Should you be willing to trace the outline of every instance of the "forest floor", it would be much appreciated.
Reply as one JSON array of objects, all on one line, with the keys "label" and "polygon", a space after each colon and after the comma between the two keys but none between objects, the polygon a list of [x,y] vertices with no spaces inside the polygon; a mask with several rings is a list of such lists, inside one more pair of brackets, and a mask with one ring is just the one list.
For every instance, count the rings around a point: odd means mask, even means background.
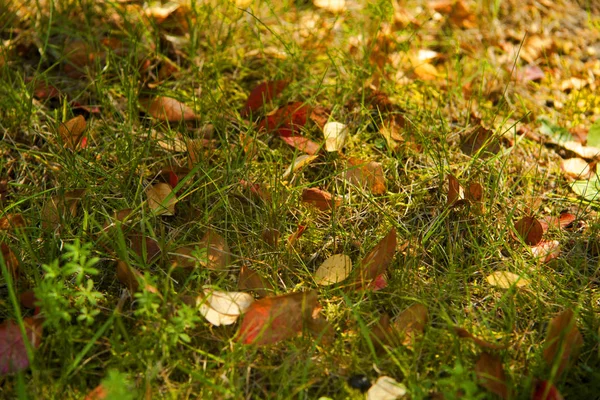
[{"label": "forest floor", "polygon": [[164,2],[69,0],[10,1],[0,4],[0,267],[0,397],[27,399],[228,398],[523,399],[596,398],[600,388],[600,238],[598,162],[600,155],[600,11],[595,1],[538,0],[274,1],[184,1]]}]

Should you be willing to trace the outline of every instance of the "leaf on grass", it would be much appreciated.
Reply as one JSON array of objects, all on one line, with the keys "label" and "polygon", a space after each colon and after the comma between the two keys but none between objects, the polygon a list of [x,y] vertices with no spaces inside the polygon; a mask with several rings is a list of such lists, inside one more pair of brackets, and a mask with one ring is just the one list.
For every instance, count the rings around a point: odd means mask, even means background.
[{"label": "leaf on grass", "polygon": [[319,152],[320,148],[320,145],[309,139],[304,137],[298,136],[281,136],[281,139],[289,145],[309,155],[313,155]]},{"label": "leaf on grass", "polygon": [[38,303],[38,299],[37,299],[33,290],[28,290],[19,294],[19,301],[22,306],[29,309],[35,309],[36,307],[36,303]]},{"label": "leaf on grass", "polygon": [[325,125],[328,121],[330,116],[330,110],[320,106],[315,106],[311,111],[309,118],[322,130]]},{"label": "leaf on grass", "polygon": [[531,400],[564,400],[564,397],[560,393],[553,383],[546,381],[538,381],[535,385],[534,390],[531,396]]},{"label": "leaf on grass", "polygon": [[385,237],[383,237],[380,241],[362,260],[356,282],[359,287],[366,287],[369,283],[379,276],[385,273],[392,261],[396,252],[397,240],[396,229],[392,228]]},{"label": "leaf on grass", "polygon": [[401,398],[407,395],[408,392],[406,387],[392,378],[387,376],[382,376],[378,378],[375,384],[372,385],[367,392],[366,397],[367,400],[393,400]]},{"label": "leaf on grass", "polygon": [[557,217],[546,217],[539,221],[542,225],[544,232],[546,232],[550,227],[564,229],[569,227],[577,218],[575,215],[568,212],[563,212]]},{"label": "leaf on grass", "polygon": [[306,203],[310,204],[314,206],[318,209],[322,211],[327,211],[335,207],[339,207],[342,203],[342,199],[338,196],[334,196],[328,192],[317,188],[305,188],[302,193],[302,201]]},{"label": "leaf on grass", "polygon": [[226,240],[222,236],[211,230],[208,230],[202,240],[202,244],[207,250],[207,262],[206,267],[213,270],[222,270],[231,264],[231,255],[229,247]]},{"label": "leaf on grass", "polygon": [[539,259],[544,263],[548,262],[559,257],[560,253],[560,243],[556,240],[543,240],[536,245],[532,247],[531,250],[533,256]]},{"label": "leaf on grass", "polygon": [[244,188],[248,190],[254,197],[262,200],[268,203],[271,199],[271,195],[266,184],[262,183],[254,183],[244,180],[240,180],[240,185]]},{"label": "leaf on grass", "polygon": [[[30,361],[28,357],[25,342],[18,324],[10,319],[0,324],[0,375],[3,376],[21,371],[29,367]],[[41,321],[30,317],[26,317],[22,320],[25,326],[26,337],[34,349],[40,347],[42,336],[42,326]]]},{"label": "leaf on grass", "polygon": [[288,86],[289,82],[285,80],[280,80],[276,81],[270,81],[261,83],[252,90],[243,108],[240,113],[242,117],[244,117],[261,109],[263,105],[270,102],[275,97],[281,93]]},{"label": "leaf on grass", "polygon": [[503,399],[507,399],[509,395],[508,387],[506,381],[507,381],[501,360],[496,356],[483,352],[480,356],[475,366],[475,370],[479,384],[491,392],[499,396]]},{"label": "leaf on grass", "polygon": [[244,315],[238,336],[238,340],[245,344],[266,345],[272,344],[295,336],[301,332],[306,322],[311,320],[315,311],[320,308],[316,290],[306,292],[289,294],[280,296],[268,297],[253,302]]},{"label": "leaf on grass", "polygon": [[157,215],[171,216],[175,214],[175,206],[178,200],[171,187],[169,184],[161,182],[148,187],[146,190],[146,195],[148,199],[148,204],[152,212]]},{"label": "leaf on grass", "polygon": [[85,193],[85,189],[79,189],[68,192],[64,192],[64,196],[53,196],[44,204],[41,213],[42,228],[46,230],[50,229],[54,229],[58,227],[63,219],[68,215],[74,218],[77,214],[77,206]]},{"label": "leaf on grass", "polygon": [[502,345],[495,344],[479,338],[475,336],[465,329],[460,327],[454,327],[454,331],[460,338],[464,338],[472,340],[477,345],[482,348],[494,350],[500,350],[508,348],[508,344]]},{"label": "leaf on grass", "polygon": [[482,185],[476,182],[471,182],[465,190],[456,177],[452,174],[448,174],[447,177],[449,185],[447,200],[447,205],[456,207],[468,203],[480,203],[483,197],[483,190]]},{"label": "leaf on grass", "polygon": [[556,315],[550,322],[544,345],[543,357],[550,367],[558,363],[556,376],[560,376],[563,371],[573,362],[578,358],[581,349],[583,345],[583,338],[577,327],[575,316],[571,309],[566,309]]},{"label": "leaf on grass", "polygon": [[527,216],[516,222],[514,226],[516,231],[524,242],[528,245],[535,245],[539,243],[542,239],[544,231],[542,225],[535,217]]},{"label": "leaf on grass", "polygon": [[600,181],[596,176],[592,179],[588,180],[579,180],[572,183],[571,188],[576,194],[588,201],[598,201],[600,198]]},{"label": "leaf on grass", "polygon": [[561,159],[561,168],[565,175],[572,178],[579,179],[588,179],[592,172],[588,163],[588,162],[581,158],[572,158],[568,159]]},{"label": "leaf on grass", "polygon": [[152,130],[151,135],[151,139],[157,142],[158,145],[163,149],[167,151],[174,152],[184,152],[188,151],[188,146],[186,140],[180,135],[174,136],[170,136],[163,132]]},{"label": "leaf on grass", "polygon": [[297,241],[303,234],[306,229],[306,226],[302,225],[298,225],[296,231],[291,234],[288,238],[288,246],[293,246]]},{"label": "leaf on grass", "polygon": [[419,303],[415,303],[403,311],[394,321],[393,326],[400,335],[402,344],[410,348],[416,341],[422,337],[425,327],[428,322],[428,311],[427,307]]},{"label": "leaf on grass", "polygon": [[202,257],[202,252],[197,245],[194,247],[190,246],[181,246],[171,253],[171,268],[186,268],[191,269],[195,268],[199,265],[205,265],[207,261],[206,257]]},{"label": "leaf on grass", "polygon": [[145,283],[145,279],[142,273],[135,268],[130,266],[126,262],[119,260],[117,264],[116,270],[117,278],[123,285],[127,287],[131,294],[138,292],[140,289],[140,282],[142,282],[146,291],[157,294],[158,290],[153,286],[149,284]]},{"label": "leaf on grass", "polygon": [[18,279],[19,275],[19,262],[16,256],[10,248],[4,243],[0,243],[0,248],[3,259],[6,267],[14,282]]},{"label": "leaf on grass", "polygon": [[296,158],[286,170],[283,174],[281,178],[285,179],[293,173],[309,164],[313,161],[319,157],[315,155],[310,155],[301,155]]},{"label": "leaf on grass", "polygon": [[191,108],[175,99],[169,97],[159,96],[151,100],[149,99],[141,99],[140,103],[149,115],[158,120],[163,121],[174,122],[195,120],[197,118],[194,112]]},{"label": "leaf on grass", "polygon": [[346,279],[349,275],[352,269],[352,262],[349,256],[342,254],[337,254],[331,256],[324,261],[315,272],[315,280],[318,285],[326,286],[338,283]]},{"label": "leaf on grass", "polygon": [[472,156],[479,153],[482,158],[498,153],[500,150],[500,145],[497,138],[494,137],[493,131],[487,129],[480,125],[472,129],[462,137],[461,150],[466,154]]},{"label": "leaf on grass", "polygon": [[250,294],[241,292],[226,292],[209,289],[204,289],[204,295],[198,298],[199,306],[199,311],[211,324],[216,326],[225,325],[230,325],[236,322],[240,315],[246,311],[255,300]]},{"label": "leaf on grass", "polygon": [[136,233],[130,233],[127,237],[129,241],[130,247],[135,254],[144,262],[151,262],[156,257],[160,254],[161,250],[158,242],[154,239],[144,235]]},{"label": "leaf on grass", "polygon": [[518,288],[527,286],[529,283],[528,279],[523,278],[519,275],[506,271],[496,271],[486,277],[487,282],[492,286],[497,287],[503,289],[508,289],[514,286]]},{"label": "leaf on grass", "polygon": [[203,138],[189,139],[189,138],[185,140],[188,157],[188,167],[191,169],[203,159],[209,159],[211,154],[215,147],[215,144],[213,140]]},{"label": "leaf on grass", "polygon": [[259,130],[264,129],[268,132],[275,133],[285,137],[299,133],[306,124],[311,111],[309,106],[304,104],[301,102],[293,102],[273,111],[262,119],[258,125]]},{"label": "leaf on grass", "polygon": [[378,195],[386,193],[386,183],[383,169],[381,164],[373,161],[369,162],[354,158],[350,158],[348,161],[349,166],[345,173],[345,179],[352,184],[369,189],[374,194]]},{"label": "leaf on grass", "polygon": [[596,160],[600,159],[600,148],[592,146],[582,146],[578,141],[569,140],[561,144],[563,148],[570,151],[574,153],[580,157],[585,159]]},{"label": "leaf on grass", "polygon": [[264,279],[254,270],[247,266],[243,266],[240,271],[238,282],[238,289],[243,290],[247,290],[254,291],[257,295],[261,297],[265,297],[274,292],[274,286]]},{"label": "leaf on grass", "polygon": [[346,125],[338,122],[327,122],[323,128],[323,133],[325,140],[325,147],[328,152],[333,152],[342,150],[345,144],[348,133],[348,129]]},{"label": "leaf on grass", "polygon": [[85,131],[87,125],[84,117],[80,115],[60,124],[60,125],[58,130],[65,148],[67,148],[75,150],[79,145],[81,149],[82,148],[86,148],[85,144],[82,140],[84,131]]}]

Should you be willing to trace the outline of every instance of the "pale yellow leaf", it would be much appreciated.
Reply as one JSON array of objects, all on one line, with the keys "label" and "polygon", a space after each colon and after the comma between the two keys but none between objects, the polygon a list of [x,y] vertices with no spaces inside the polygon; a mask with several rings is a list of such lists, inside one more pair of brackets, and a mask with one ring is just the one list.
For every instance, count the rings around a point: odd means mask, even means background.
[{"label": "pale yellow leaf", "polygon": [[523,287],[529,284],[528,280],[523,278],[519,275],[506,271],[496,271],[486,277],[487,282],[494,287],[498,287],[503,289],[507,289],[513,286],[519,287]]},{"label": "pale yellow leaf", "polygon": [[322,263],[315,273],[315,280],[318,285],[331,285],[342,281],[346,279],[352,270],[352,262],[349,256],[342,254],[337,254],[331,256]]},{"label": "pale yellow leaf", "polygon": [[313,4],[317,7],[335,13],[343,12],[346,8],[346,4],[345,0],[313,0]]},{"label": "pale yellow leaf", "polygon": [[236,322],[239,316],[245,312],[250,306],[253,303],[254,299],[250,294],[242,292],[226,292],[209,289],[204,289],[204,295],[198,299],[200,303],[199,308],[199,312],[212,324],[216,326],[225,325],[230,325]]},{"label": "pale yellow leaf", "polygon": [[325,141],[325,147],[328,152],[333,152],[338,151],[342,149],[345,143],[348,133],[348,129],[346,125],[338,122],[329,122],[324,125],[323,130]]},{"label": "pale yellow leaf", "polygon": [[368,391],[366,396],[367,400],[392,400],[399,399],[403,397],[407,394],[407,389],[404,385],[399,383],[392,378],[387,376],[381,376],[376,382]]},{"label": "pale yellow leaf", "polygon": [[319,156],[315,155],[301,155],[294,160],[282,175],[282,178],[285,179],[294,172],[300,169],[309,164]]}]

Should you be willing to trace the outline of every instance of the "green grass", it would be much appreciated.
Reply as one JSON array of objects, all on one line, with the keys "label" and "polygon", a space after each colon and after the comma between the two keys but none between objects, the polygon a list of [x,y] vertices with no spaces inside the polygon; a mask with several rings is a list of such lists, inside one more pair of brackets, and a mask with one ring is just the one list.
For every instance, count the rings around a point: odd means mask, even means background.
[{"label": "green grass", "polygon": [[[20,319],[33,313],[17,305],[12,294],[35,288],[45,321],[42,342],[28,371],[0,378],[0,398],[82,398],[102,381],[115,398],[362,398],[363,394],[347,385],[348,377],[363,373],[373,381],[385,374],[406,385],[412,399],[426,399],[440,392],[447,398],[494,398],[476,380],[474,365],[482,349],[453,333],[457,325],[488,341],[511,344],[499,352],[514,398],[528,398],[536,379],[552,379],[542,355],[547,324],[560,309],[573,308],[585,343],[577,362],[553,382],[566,398],[593,398],[599,388],[598,327],[598,205],[578,199],[559,169],[560,151],[516,134],[516,121],[537,129],[535,116],[548,115],[561,126],[589,125],[600,104],[591,89],[554,94],[557,84],[550,76],[530,87],[510,79],[513,58],[500,68],[487,51],[502,34],[489,27],[525,29],[530,21],[512,18],[510,7],[499,2],[473,5],[480,11],[477,30],[464,30],[433,20],[426,6],[417,14],[417,2],[407,2],[419,24],[393,28],[387,50],[401,58],[421,48],[435,49],[445,57],[435,63],[439,77],[431,81],[399,79],[398,70],[415,77],[407,61],[387,62],[380,71],[370,60],[378,51],[377,32],[394,21],[391,3],[380,0],[336,17],[304,3],[256,1],[250,13],[223,2],[194,2],[187,12],[175,13],[164,22],[146,21],[124,3],[64,0],[51,2],[11,2],[0,7],[0,134],[0,180],[8,181],[2,215],[20,213],[26,221],[24,229],[0,231],[0,238],[19,258],[20,278],[13,282],[5,272],[0,289],[2,319]],[[397,230],[399,244],[408,243],[388,269],[388,286],[379,292],[345,290],[343,285],[318,288],[322,312],[335,331],[333,343],[324,346],[307,333],[261,349],[233,341],[239,325],[213,327],[181,297],[199,293],[205,285],[234,292],[241,266],[251,266],[281,294],[315,288],[313,272],[330,254],[345,253],[355,265],[393,226]],[[261,81],[287,79],[291,83],[266,111],[292,100],[331,108],[331,119],[348,124],[351,133],[342,155],[322,152],[317,160],[285,180],[280,175],[300,153],[238,115],[249,92]],[[188,153],[163,149],[152,132],[164,132],[168,137],[201,138],[210,123],[212,143],[180,185],[175,216],[156,216],[147,208],[145,189],[162,180],[161,169],[188,166]],[[555,216],[566,209],[579,219],[570,230],[551,229],[544,237],[561,242],[561,256],[547,264],[539,263],[514,235],[513,223],[524,215]],[[427,305],[430,318],[421,341],[412,349],[402,346],[377,347],[369,334],[385,312],[393,319],[414,302]],[[222,272],[201,268],[185,273],[171,270],[171,253],[182,245],[198,243],[209,229],[225,237],[233,255],[232,265]],[[403,134],[415,141],[393,151],[378,130],[388,116],[369,102],[370,84],[385,93],[408,122]],[[346,156],[382,163],[388,191],[378,197],[343,180]],[[186,123],[160,123],[141,112],[139,98],[155,95],[174,97],[193,108],[199,120]],[[469,156],[460,151],[460,135],[474,125],[473,113],[501,139],[502,151],[490,157]],[[470,206],[447,208],[447,173],[454,173],[461,182],[478,181],[484,189],[482,211]],[[75,151],[64,147],[57,126],[78,114],[87,117],[88,147]],[[317,187],[345,197],[340,207],[324,214],[299,201],[303,188]],[[158,292],[143,290],[133,296],[116,278],[116,260],[129,261]],[[521,274],[531,281],[526,288],[503,290],[490,287],[484,278],[498,269]],[[59,223],[44,223],[50,206],[78,188],[84,191],[74,213],[61,213]],[[154,260],[136,254],[127,238],[131,233],[154,239],[162,250]],[[95,57],[79,66],[68,54],[72,42],[82,43]],[[272,198],[257,199],[239,181],[265,183]],[[49,100],[32,95],[41,82],[57,87],[61,95]],[[240,133],[254,139],[258,150],[253,158],[244,151]],[[301,134],[322,143],[321,130],[310,122]],[[282,233],[277,245],[268,244],[262,234],[267,227]],[[302,224],[308,228],[292,249],[285,241]],[[530,17],[541,23],[554,23],[557,16],[550,11]],[[597,14],[589,14],[589,37],[598,37]],[[168,59],[180,69],[156,81]],[[551,108],[539,100],[559,96],[565,107]],[[134,210],[122,225],[115,221],[115,211]],[[98,113],[77,109],[76,103],[100,108]],[[550,68],[563,59],[542,55]],[[119,39],[116,47],[105,44],[108,38]],[[562,55],[566,63],[578,54]],[[472,96],[463,95],[468,83]]]}]

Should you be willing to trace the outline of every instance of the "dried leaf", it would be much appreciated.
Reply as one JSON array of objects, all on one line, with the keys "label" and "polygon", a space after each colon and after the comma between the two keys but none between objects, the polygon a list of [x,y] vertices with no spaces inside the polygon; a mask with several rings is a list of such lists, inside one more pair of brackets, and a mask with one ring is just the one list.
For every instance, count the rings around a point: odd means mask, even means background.
[{"label": "dried leaf", "polygon": [[10,248],[4,243],[0,243],[0,247],[2,256],[6,267],[14,282],[18,279],[19,275],[19,262],[16,256]]},{"label": "dried leaf", "polygon": [[579,179],[588,179],[592,172],[589,165],[587,161],[580,158],[561,159],[561,168],[565,175],[572,178]]},{"label": "dried leaf", "polygon": [[523,278],[519,275],[506,271],[496,271],[486,277],[487,282],[492,286],[497,287],[503,289],[508,289],[514,286],[518,288],[527,286],[529,283],[528,279]]},{"label": "dried leaf", "polygon": [[335,207],[339,207],[342,203],[342,199],[327,192],[317,188],[305,188],[302,193],[302,201],[306,203],[310,204],[314,206],[318,209],[322,211],[327,211]]},{"label": "dried leaf", "polygon": [[199,257],[199,253],[202,253],[198,246],[193,247],[191,246],[181,246],[171,253],[171,268],[186,268],[191,269],[195,268],[199,265],[203,265],[207,262],[206,258]]},{"label": "dried leaf", "polygon": [[299,136],[281,136],[281,139],[289,145],[309,155],[313,155],[319,152],[321,146],[310,139]]},{"label": "dried leaf", "polygon": [[[29,367],[30,361],[27,354],[26,345],[20,329],[17,323],[11,320],[7,320],[0,324],[0,375],[3,376],[21,371]],[[30,317],[26,317],[22,320],[25,326],[26,337],[34,348],[38,348],[41,344],[42,332],[42,325],[40,320]]]},{"label": "dried leaf", "polygon": [[330,110],[320,106],[315,106],[311,111],[309,118],[322,130],[325,125],[328,121],[330,116]]},{"label": "dried leaf", "polygon": [[400,335],[402,339],[401,343],[406,346],[410,347],[423,335],[425,327],[428,322],[428,310],[426,306],[417,303],[410,306],[401,313],[396,319],[393,324],[393,326]]},{"label": "dried leaf", "polygon": [[464,201],[464,190],[455,176],[451,174],[447,174],[447,177],[449,185],[448,193],[447,198],[447,206],[460,205],[460,201]]},{"label": "dried leaf", "polygon": [[547,381],[538,381],[535,386],[534,390],[531,397],[531,400],[564,400],[564,398],[557,389],[551,382]]},{"label": "dried leaf", "polygon": [[472,156],[479,153],[481,158],[485,158],[490,155],[497,154],[500,150],[500,145],[498,141],[494,136],[492,131],[481,126],[478,126],[474,128],[463,137],[461,145],[461,150],[466,154]]},{"label": "dried leaf", "polygon": [[288,237],[288,246],[293,246],[296,242],[302,235],[306,229],[306,226],[300,225],[299,224],[297,230]]},{"label": "dried leaf", "polygon": [[407,395],[407,389],[404,384],[399,383],[392,378],[387,376],[380,376],[374,385],[370,387],[367,393],[366,398],[368,400],[393,400],[401,398]]},{"label": "dried leaf", "polygon": [[318,158],[318,156],[312,155],[301,155],[296,158],[283,174],[281,178],[285,179],[293,173],[309,164],[313,161]]},{"label": "dried leaf", "polygon": [[480,356],[475,366],[475,370],[479,384],[486,388],[488,390],[504,399],[509,398],[509,393],[506,381],[506,377],[501,360],[497,356],[491,355],[485,352],[480,355]]},{"label": "dried leaf", "polygon": [[392,228],[388,233],[362,260],[357,278],[356,284],[360,287],[364,287],[380,275],[384,274],[391,263],[396,252],[397,240],[396,229]]},{"label": "dried leaf", "polygon": [[342,254],[336,254],[327,258],[315,272],[315,280],[318,285],[326,286],[338,283],[346,279],[352,270],[352,262],[349,256]]},{"label": "dried leaf", "polygon": [[348,159],[349,166],[345,173],[345,179],[349,182],[360,187],[366,187],[374,194],[384,194],[386,191],[386,183],[383,169],[381,164],[373,161],[369,162],[353,158]]},{"label": "dried leaf", "polygon": [[578,358],[581,349],[583,345],[583,338],[577,327],[575,316],[571,309],[566,309],[556,315],[550,322],[546,338],[544,344],[543,356],[548,365],[551,367],[558,363],[556,376],[560,376],[565,369]]},{"label": "dried leaf", "polygon": [[535,246],[531,248],[533,256],[541,260],[541,262],[546,263],[550,261],[559,257],[560,253],[560,243],[556,240],[542,240]]},{"label": "dried leaf", "polygon": [[301,293],[294,293],[280,296],[268,297],[255,301],[248,309],[244,316],[237,339],[245,344],[266,345],[275,343],[295,336],[301,332],[306,322],[313,318],[314,311],[320,307],[318,302],[317,293],[315,290]]},{"label": "dried leaf", "polygon": [[82,141],[83,135],[87,125],[84,117],[80,115],[76,117],[71,119],[60,125],[58,130],[65,148],[76,149],[79,145],[82,149],[86,147]]},{"label": "dried leaf", "polygon": [[274,292],[274,288],[272,284],[271,284],[260,276],[257,272],[247,266],[243,266],[240,271],[240,274],[238,282],[238,288],[241,290],[250,290],[256,292],[257,295],[261,297],[265,297]]},{"label": "dried leaf", "polygon": [[145,262],[151,262],[156,257],[160,254],[161,250],[159,245],[157,241],[147,236],[135,233],[130,233],[127,237],[129,241],[130,247],[135,254],[141,259]]},{"label": "dried leaf", "polygon": [[225,325],[230,325],[236,322],[239,316],[245,312],[255,300],[250,294],[241,292],[226,292],[209,289],[204,289],[204,295],[199,297],[199,312],[212,324],[216,326]]},{"label": "dried leaf", "polygon": [[116,268],[117,278],[121,283],[127,287],[131,294],[138,292],[140,289],[140,282],[142,282],[146,291],[153,293],[158,294],[158,290],[153,286],[149,284],[145,283],[144,277],[142,273],[133,267],[124,262],[119,260]]},{"label": "dried leaf", "polygon": [[169,184],[161,182],[148,187],[146,190],[146,195],[148,199],[148,204],[152,212],[158,215],[172,216],[175,212],[175,206],[178,200]]},{"label": "dried leaf", "polygon": [[535,245],[539,243],[542,239],[544,231],[542,226],[540,222],[535,218],[530,216],[526,216],[516,222],[514,226],[516,231],[524,242],[528,245]]},{"label": "dried leaf", "polygon": [[221,270],[229,266],[231,262],[230,258],[231,255],[229,247],[225,239],[214,231],[209,230],[202,240],[203,245],[207,248],[207,261],[206,267],[213,270]]},{"label": "dried leaf", "polygon": [[62,219],[67,216],[67,212],[71,217],[75,217],[77,214],[77,207],[85,191],[86,190],[79,189],[68,192],[64,192],[64,196],[53,196],[44,204],[41,213],[42,228],[46,230],[51,229],[56,229],[60,224]]},{"label": "dried leaf", "polygon": [[306,124],[311,111],[310,107],[300,102],[292,102],[274,111],[261,120],[258,126],[259,130],[264,129],[268,132],[276,133],[284,137],[293,135],[299,133]]},{"label": "dried leaf", "polygon": [[480,347],[482,348],[494,350],[500,350],[508,348],[508,344],[504,345],[500,345],[488,342],[475,336],[465,329],[460,327],[454,327],[455,333],[461,338],[466,338],[471,340]]},{"label": "dried leaf", "polygon": [[281,93],[288,86],[289,82],[285,80],[274,81],[264,82],[255,87],[251,92],[244,107],[240,113],[242,117],[246,116],[260,110],[264,104],[268,103],[275,97]]},{"label": "dried leaf", "polygon": [[585,159],[596,160],[600,160],[600,148],[591,146],[582,146],[579,142],[570,140],[561,143],[560,145],[564,148],[574,153],[580,157]]},{"label": "dried leaf", "polygon": [[327,122],[323,128],[323,133],[325,140],[325,147],[328,152],[333,152],[342,150],[345,144],[348,133],[348,129],[346,125],[338,122]]},{"label": "dried leaf", "polygon": [[149,115],[158,120],[163,121],[174,122],[195,120],[197,118],[194,112],[191,108],[175,99],[168,97],[160,96],[150,100],[140,100],[140,104],[144,107]]}]

